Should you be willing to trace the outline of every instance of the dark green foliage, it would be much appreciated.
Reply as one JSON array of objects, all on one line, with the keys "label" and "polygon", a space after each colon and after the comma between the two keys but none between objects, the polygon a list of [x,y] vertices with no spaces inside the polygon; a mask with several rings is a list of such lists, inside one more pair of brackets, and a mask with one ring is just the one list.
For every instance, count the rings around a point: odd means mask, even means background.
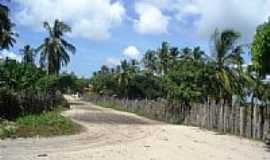
[{"label": "dark green foliage", "polygon": [[147,73],[142,73],[134,76],[130,81],[130,83],[128,87],[128,97],[131,98],[135,99],[138,98],[143,99],[145,98],[150,99],[154,99],[162,96],[162,87],[160,81],[162,80],[159,78],[154,76],[154,75]]},{"label": "dark green foliage", "polygon": [[210,81],[211,83],[211,77],[214,73],[214,68],[211,68],[211,66],[206,64],[197,62],[189,61],[179,61],[177,65],[172,69],[169,72],[165,77],[165,88],[169,99],[176,100],[185,103],[194,102],[203,102],[210,93],[209,91],[212,87]]},{"label": "dark green foliage", "polygon": [[48,74],[59,74],[59,72],[62,66],[66,66],[70,61],[70,57],[69,53],[70,53],[74,54],[76,50],[75,46],[74,46],[70,43],[64,39],[64,35],[69,32],[71,32],[71,27],[64,23],[64,22],[57,20],[56,19],[52,27],[48,22],[44,22],[44,28],[48,31],[49,35],[46,39],[45,37],[43,44],[38,47],[37,50],[40,54],[40,64],[42,68],[46,68],[48,72]]},{"label": "dark green foliage", "polygon": [[241,63],[243,58],[241,56],[242,52],[242,48],[238,43],[238,41],[240,37],[240,33],[237,32],[233,30],[225,30],[221,32],[218,30],[216,30],[213,35],[212,38],[212,49],[213,63],[215,66],[215,73],[216,79],[219,84],[217,87],[220,97],[221,98],[230,96],[234,94],[234,90],[235,90],[238,82],[239,82],[236,76],[235,69],[235,65],[237,69],[238,68],[242,65]]},{"label": "dark green foliage", "polygon": [[0,88],[4,88],[15,91],[19,91],[28,89],[31,90],[35,88],[35,84],[38,80],[46,75],[46,72],[45,72],[38,68],[32,65],[24,64],[19,63],[14,60],[6,60],[4,64],[0,64],[0,75],[1,73],[0,81]]},{"label": "dark green foliage", "polygon": [[260,76],[264,78],[266,74],[270,74],[270,32],[270,20],[267,20],[269,21],[259,26],[258,27],[252,45],[252,61],[256,70],[259,72]]},{"label": "dark green foliage", "polygon": [[0,118],[13,119],[20,116],[30,114],[38,114],[43,112],[52,110],[60,105],[68,107],[67,103],[62,97],[61,93],[57,92],[59,90],[63,90],[71,84],[67,83],[64,85],[61,83],[65,80],[58,76],[49,76],[42,70],[32,65],[19,63],[13,60],[7,60],[2,64],[0,66],[1,79],[0,88]]},{"label": "dark green foliage", "polygon": [[109,95],[113,95],[114,93],[112,92],[114,92],[118,93],[117,89],[118,83],[115,79],[114,75],[110,73],[105,73],[99,72],[91,78],[90,83],[92,86],[93,91],[97,93],[102,95],[104,94]]},{"label": "dark green foliage", "polygon": [[111,72],[118,69],[108,69],[104,70],[105,66],[103,66],[101,70],[92,77],[90,82],[92,86],[93,91],[99,94],[104,95],[116,96],[124,98],[156,98],[161,96],[161,90],[160,81],[161,79],[148,72],[141,72],[137,66],[137,62],[133,60],[129,62],[127,61],[123,61],[118,72]]},{"label": "dark green foliage", "polygon": [[22,49],[20,51],[23,56],[23,59],[22,60],[24,64],[33,65],[35,65],[35,50],[33,48],[32,49],[30,45],[27,45]]},{"label": "dark green foliage", "polygon": [[154,99],[161,98],[168,99],[173,103],[176,101],[186,105],[195,102],[203,103],[213,100],[217,102],[225,102],[231,104],[233,95],[237,95],[238,99],[243,103],[247,103],[246,98],[253,93],[258,86],[254,84],[256,77],[249,70],[245,70],[242,66],[244,62],[242,56],[244,50],[243,45],[237,44],[241,34],[232,30],[225,30],[221,32],[216,30],[211,40],[212,48],[212,59],[203,52],[200,47],[178,49],[177,47],[171,47],[168,42],[163,42],[160,49],[154,50],[148,50],[142,59],[143,67],[138,62],[123,60],[120,65],[113,68],[102,66],[101,70],[95,73],[91,79],[92,91],[102,95],[115,96],[119,98],[140,99]]},{"label": "dark green foliage", "polygon": [[19,36],[13,31],[15,24],[11,22],[10,15],[10,11],[8,7],[2,4],[0,4],[0,50],[5,49],[10,49],[14,44],[16,42],[15,37]]},{"label": "dark green foliage", "polygon": [[30,114],[39,114],[44,112],[53,110],[59,106],[68,107],[68,105],[66,101],[62,96],[63,95],[54,95],[41,92],[27,91],[13,92],[8,90],[2,89],[0,89],[0,118],[2,118],[12,120],[18,117]]}]

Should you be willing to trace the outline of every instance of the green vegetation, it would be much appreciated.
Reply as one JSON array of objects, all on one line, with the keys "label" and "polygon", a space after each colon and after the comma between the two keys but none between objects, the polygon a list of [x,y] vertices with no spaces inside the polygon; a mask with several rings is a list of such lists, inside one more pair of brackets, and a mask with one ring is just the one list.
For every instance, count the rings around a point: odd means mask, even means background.
[{"label": "green vegetation", "polygon": [[58,113],[60,112],[53,111],[49,112],[43,113],[39,115],[29,115],[21,117],[20,117],[14,121],[16,122],[3,121],[0,126],[0,138],[5,138],[10,137],[8,138],[25,137],[23,138],[37,136],[46,137],[64,135],[69,135],[77,133],[81,130],[80,126],[71,121],[70,119],[63,116]]},{"label": "green vegetation", "polygon": [[[98,71],[94,73],[90,81],[92,93],[122,99],[144,99],[148,100],[165,99],[170,103],[169,109],[173,111],[179,110],[179,106],[188,106],[187,112],[191,110],[192,103],[206,104],[210,102],[232,106],[237,102],[241,106],[251,105],[250,121],[257,120],[257,112],[262,116],[260,124],[263,129],[264,121],[270,117],[268,111],[270,99],[270,85],[263,80],[270,71],[270,21],[258,26],[252,45],[251,52],[253,64],[248,66],[244,66],[243,54],[251,49],[240,43],[241,34],[231,29],[219,30],[214,31],[210,41],[211,47],[211,53],[206,53],[199,46],[191,47],[181,47],[172,46],[167,42],[163,42],[159,48],[147,51],[141,60],[123,60],[120,65],[109,67],[105,65]],[[8,59],[0,60],[0,109],[1,127],[0,134],[7,135],[28,136],[39,135],[48,136],[50,131],[53,135],[73,133],[71,122],[62,118],[58,112],[53,112],[60,106],[69,107],[62,95],[64,93],[83,93],[89,85],[88,79],[78,78],[72,73],[61,73],[61,68],[67,65],[70,61],[70,55],[76,52],[75,46],[66,40],[65,34],[72,32],[72,28],[60,20],[55,20],[53,24],[44,21],[44,27],[48,34],[38,47],[27,45],[19,51],[23,57],[22,62]],[[14,30],[15,25],[10,18],[10,12],[7,6],[0,4],[0,51],[11,49],[16,42],[17,34]],[[221,109],[220,115],[228,118],[226,109]],[[260,112],[256,110],[256,106],[260,106]],[[43,126],[53,124],[52,128]],[[39,57],[39,65],[35,63]],[[263,114],[266,110],[267,114]]]},{"label": "green vegetation", "polygon": [[59,72],[61,68],[61,66],[66,65],[70,62],[70,58],[68,53],[70,52],[74,54],[76,50],[76,48],[71,44],[64,39],[64,34],[71,32],[71,27],[66,24],[65,23],[58,20],[55,20],[54,24],[52,27],[48,22],[44,22],[44,28],[48,31],[49,35],[49,37],[45,38],[43,44],[42,44],[37,48],[37,52],[40,52],[40,56],[41,56],[40,60],[40,64],[42,68],[48,67],[47,68],[48,74],[59,74]]},{"label": "green vegetation", "polygon": [[100,71],[95,73],[91,80],[94,92],[103,95],[116,96],[120,98],[138,99],[152,99],[161,98],[168,99],[172,101],[177,101],[184,104],[188,104],[192,102],[199,102],[203,103],[213,99],[217,101],[226,101],[226,103],[232,103],[232,95],[240,95],[243,100],[247,95],[247,90],[252,88],[249,83],[251,83],[256,79],[243,68],[243,60],[242,55],[244,48],[238,41],[240,34],[232,30],[225,30],[221,32],[216,30],[211,38],[212,54],[212,59],[203,51],[198,46],[193,49],[187,47],[180,49],[177,47],[172,47],[166,42],[162,43],[161,47],[156,50],[151,50],[147,51],[140,64],[138,60],[125,60],[121,62],[121,65],[111,68],[103,66]]},{"label": "green vegetation", "polygon": [[[240,43],[241,34],[233,30],[226,30],[220,31],[217,29],[211,38],[211,56],[202,51],[200,47],[188,48],[190,47],[179,48],[171,45],[167,42],[163,42],[160,48],[153,50],[148,50],[145,54],[142,60],[123,60],[120,65],[110,68],[107,66],[102,66],[100,71],[94,73],[91,79],[92,91],[100,95],[112,96],[127,99],[152,99],[163,98],[173,102],[177,101],[179,103],[188,105],[193,102],[198,103],[206,103],[210,101],[222,102],[231,105],[235,100],[242,105],[249,103],[255,103],[247,100],[250,96],[252,100],[256,99],[265,104],[269,104],[268,92],[262,93],[261,88],[268,88],[269,84],[262,83],[262,78],[257,76],[256,64],[248,66],[244,65],[244,61],[243,57],[244,51],[249,49]],[[253,44],[263,44],[261,39],[255,38]],[[261,56],[256,59],[265,60],[266,59]],[[259,26],[258,31],[266,27]],[[269,65],[268,60],[263,63]],[[252,57],[255,61],[256,54]]]},{"label": "green vegetation", "polygon": [[[48,31],[49,36],[45,38],[43,43],[36,49],[29,45],[27,45],[19,51],[23,58],[21,63],[7,58],[0,61],[0,137],[29,137],[38,135],[43,136],[50,136],[68,134],[74,133],[78,130],[78,126],[73,123],[68,119],[60,115],[60,112],[56,112],[60,106],[65,108],[69,108],[69,105],[62,95],[64,93],[74,93],[78,92],[82,93],[88,85],[87,80],[78,78],[73,74],[63,73],[59,74],[61,67],[67,65],[70,61],[69,53],[75,53],[75,47],[64,39],[67,32],[71,32],[71,28],[63,22],[56,19],[52,27],[48,22],[44,22],[44,28]],[[8,50],[15,44],[17,35],[19,35],[13,31],[15,25],[10,18],[10,12],[7,6],[0,4],[0,51],[5,49]],[[36,63],[36,57],[40,58],[39,63],[40,61],[39,67]]]},{"label": "green vegetation", "polygon": [[[200,127],[217,130],[224,133],[232,133],[242,135],[256,139],[263,139],[270,130],[264,127],[270,124],[269,105],[270,107],[270,82],[264,80],[265,75],[268,74],[267,68],[270,64],[268,54],[269,48],[267,41],[269,37],[266,33],[263,35],[257,34],[253,43],[252,58],[255,63],[251,65],[244,64],[243,54],[250,49],[240,43],[241,34],[233,30],[216,30],[211,38],[211,53],[207,54],[198,47],[190,48],[189,47],[179,48],[171,45],[167,42],[163,42],[160,48],[153,50],[148,50],[145,54],[142,60],[123,60],[120,65],[110,68],[107,66],[102,66],[100,70],[96,72],[90,80],[93,94],[100,95],[104,97],[97,98],[91,97],[89,99],[103,106],[126,111],[134,112],[147,117],[152,117],[163,120],[170,120],[187,124],[201,124]],[[256,32],[267,32],[265,24]],[[201,123],[193,119],[199,115]],[[159,105],[155,102],[159,102],[162,108],[157,111]],[[208,119],[210,123],[206,123],[204,119]],[[150,106],[153,101],[156,106]],[[240,128],[235,127],[233,124],[237,124]],[[200,106],[204,108],[202,112]],[[259,64],[265,67],[257,66]]]},{"label": "green vegetation", "polygon": [[253,57],[252,58],[253,61],[254,67],[259,74],[259,76],[264,78],[266,74],[270,74],[270,53],[269,55],[270,47],[270,18],[268,21],[263,24],[257,27],[257,31],[252,44],[252,52],[251,52]]},{"label": "green vegetation", "polygon": [[15,39],[18,35],[13,31],[13,29],[15,26],[14,22],[13,24],[9,16],[10,15],[10,11],[8,7],[4,5],[0,4],[0,22],[1,20],[0,27],[0,50],[3,49],[10,49],[10,47],[14,47],[13,46],[16,41]]}]

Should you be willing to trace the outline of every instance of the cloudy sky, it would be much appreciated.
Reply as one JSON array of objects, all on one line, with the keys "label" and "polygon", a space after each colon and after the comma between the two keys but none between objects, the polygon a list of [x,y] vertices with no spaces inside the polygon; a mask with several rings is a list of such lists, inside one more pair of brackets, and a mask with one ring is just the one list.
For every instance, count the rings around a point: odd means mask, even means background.
[{"label": "cloudy sky", "polygon": [[47,35],[42,27],[42,22],[47,21],[52,22],[56,19],[63,20],[72,27],[73,32],[66,37],[77,47],[77,53],[72,58],[71,64],[62,70],[73,71],[79,75],[88,77],[103,64],[112,65],[119,63],[120,59],[127,58],[135,58],[139,59],[147,49],[153,49],[158,47],[162,41],[169,41],[172,45],[180,47],[200,45],[204,50],[209,51],[209,38],[215,29],[234,28],[242,33],[242,41],[246,43],[250,42],[255,31],[256,26],[267,20],[270,15],[270,0],[14,0],[10,5],[12,12],[12,17],[17,25],[16,30],[20,35],[16,47],[11,51],[14,53],[6,52],[2,56],[9,56],[19,59],[20,55],[15,55],[21,47],[27,44],[37,47]]}]

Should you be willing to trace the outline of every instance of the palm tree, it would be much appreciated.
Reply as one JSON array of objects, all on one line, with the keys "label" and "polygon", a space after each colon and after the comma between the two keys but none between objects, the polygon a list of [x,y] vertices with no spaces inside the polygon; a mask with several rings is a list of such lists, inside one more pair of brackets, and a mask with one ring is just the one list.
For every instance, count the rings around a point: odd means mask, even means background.
[{"label": "palm tree", "polygon": [[198,47],[196,47],[194,48],[192,54],[193,52],[193,56],[192,57],[194,61],[196,61],[200,62],[204,61],[205,52],[200,49],[202,48]]},{"label": "palm tree", "polygon": [[0,4],[0,50],[5,49],[10,49],[10,47],[13,47],[14,43],[16,43],[15,37],[19,36],[14,32],[13,31],[13,27],[16,25],[12,23],[9,17],[9,8],[7,6]]},{"label": "palm tree", "polygon": [[171,61],[170,68],[174,66],[174,64],[175,66],[178,59],[178,57],[180,54],[180,52],[177,47],[174,47],[170,48],[170,55]]},{"label": "palm tree", "polygon": [[158,55],[160,63],[160,71],[162,75],[166,74],[168,72],[170,59],[170,47],[168,42],[163,42],[160,50],[158,51]]},{"label": "palm tree", "polygon": [[214,58],[213,60],[215,64],[216,70],[216,78],[220,85],[219,86],[219,90],[221,98],[224,96],[232,95],[233,89],[235,85],[237,82],[237,80],[234,73],[233,68],[237,61],[240,61],[241,57],[236,51],[240,51],[241,46],[237,45],[237,42],[240,37],[240,33],[233,31],[235,30],[225,30],[221,32],[220,31],[216,30],[213,35],[212,40],[213,44],[212,49],[212,53]]},{"label": "palm tree", "polygon": [[120,89],[122,89],[123,93],[121,93],[125,96],[130,96],[128,95],[129,91],[129,85],[131,80],[137,72],[138,71],[137,64],[136,60],[131,60],[130,64],[127,60],[123,60],[121,63],[120,68],[121,66],[121,71],[118,73],[117,73],[115,77],[118,82],[119,88]]},{"label": "palm tree", "polygon": [[71,27],[66,24],[65,23],[58,20],[55,20],[54,24],[52,27],[48,22],[44,22],[44,27],[49,33],[49,37],[45,38],[43,43],[42,45],[38,47],[37,51],[40,52],[40,61],[41,67],[47,67],[47,70],[48,74],[59,74],[59,72],[62,66],[66,66],[70,61],[70,57],[69,53],[75,54],[76,49],[71,43],[67,42],[64,38],[64,34],[70,32],[71,32]]},{"label": "palm tree", "polygon": [[153,73],[155,73],[157,70],[157,56],[155,51],[153,50],[148,50],[145,54],[142,61],[143,61],[144,66],[147,71]]},{"label": "palm tree", "polygon": [[102,73],[105,74],[109,73],[110,71],[109,67],[105,65],[102,65],[101,70]]},{"label": "palm tree", "polygon": [[35,50],[29,45],[27,45],[22,49],[20,51],[23,56],[23,63],[33,65],[35,64],[35,57],[34,59],[35,54],[34,56]]},{"label": "palm tree", "polygon": [[205,60],[205,56],[206,56],[204,51],[202,51],[200,47],[196,47],[193,49],[191,49],[187,47],[183,49],[182,50],[182,54],[181,58],[183,59],[190,60],[196,62],[203,62]]}]

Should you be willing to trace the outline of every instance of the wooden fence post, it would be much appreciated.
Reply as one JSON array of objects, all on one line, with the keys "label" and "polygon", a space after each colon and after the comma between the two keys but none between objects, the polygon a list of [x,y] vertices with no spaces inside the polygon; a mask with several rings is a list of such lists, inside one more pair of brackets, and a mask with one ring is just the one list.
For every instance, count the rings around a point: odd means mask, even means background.
[{"label": "wooden fence post", "polygon": [[246,122],[246,107],[240,107],[240,127],[239,125],[240,129],[240,136],[245,136],[245,132]]},{"label": "wooden fence post", "polygon": [[228,120],[228,114],[229,110],[228,112],[229,107],[225,104],[224,105],[224,114],[223,127],[223,132],[226,133],[227,132]]},{"label": "wooden fence post", "polygon": [[257,137],[258,121],[257,123],[258,119],[258,108],[260,108],[256,105],[254,105],[253,116],[253,130],[252,128],[253,132],[252,134],[254,139],[258,138]]},{"label": "wooden fence post", "polygon": [[264,106],[260,106],[259,108],[258,119],[258,123],[259,121],[258,126],[258,136],[257,137],[258,139],[262,139],[263,138],[264,126]]},{"label": "wooden fence post", "polygon": [[224,128],[223,130],[224,126],[224,106],[220,101],[219,114],[219,124],[218,122],[219,126],[220,127],[218,127],[220,132],[224,132]]}]

